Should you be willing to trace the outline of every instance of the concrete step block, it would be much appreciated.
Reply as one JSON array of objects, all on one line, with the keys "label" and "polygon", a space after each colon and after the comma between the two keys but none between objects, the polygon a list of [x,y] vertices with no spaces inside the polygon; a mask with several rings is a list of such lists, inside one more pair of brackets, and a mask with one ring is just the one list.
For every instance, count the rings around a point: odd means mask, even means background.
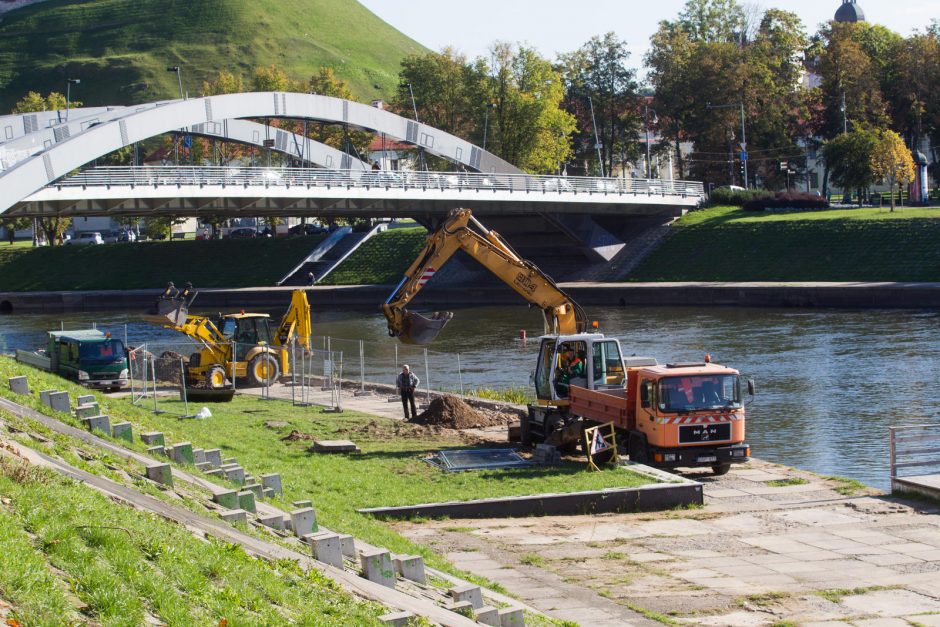
[{"label": "concrete step block", "polygon": [[68,392],[53,392],[48,395],[49,401],[49,405],[53,411],[71,414],[71,401]]},{"label": "concrete step block", "polygon": [[78,405],[75,410],[75,416],[80,419],[92,417],[100,414],[100,409],[98,403],[93,403],[89,404]]},{"label": "concrete step block", "polygon": [[292,504],[295,508],[301,509],[305,508],[312,507],[312,500],[300,500],[298,501],[293,501]]},{"label": "concrete step block", "polygon": [[97,400],[96,396],[92,395],[80,395],[76,397],[76,405],[78,406],[92,404],[96,404]]},{"label": "concrete step block", "polygon": [[222,470],[217,468],[213,468],[205,471],[205,474],[208,476],[217,478],[222,479],[224,478],[224,474]]},{"label": "concrete step block", "polygon": [[471,603],[467,601],[458,601],[444,605],[445,609],[456,613],[471,619],[474,617],[474,609]]},{"label": "concrete step block", "polygon": [[354,560],[357,556],[355,544],[355,540],[353,536],[348,534],[339,534],[339,538],[343,555]]},{"label": "concrete step block", "polygon": [[255,495],[256,501],[263,499],[263,493],[261,485],[256,483],[250,483],[246,482],[242,487],[243,490],[247,490],[253,492]]},{"label": "concrete step block", "polygon": [[191,442],[181,442],[172,445],[170,448],[170,455],[173,460],[180,464],[189,465],[194,465],[193,448]]},{"label": "concrete step block", "polygon": [[155,456],[167,456],[167,452],[165,446],[156,446],[150,447],[147,450],[148,455]]},{"label": "concrete step block", "polygon": [[406,611],[386,614],[379,617],[380,622],[391,627],[408,627],[416,617],[412,612]]},{"label": "concrete step block", "polygon": [[313,557],[318,561],[328,564],[337,568],[343,568],[343,555],[338,535],[331,533],[318,533],[314,534],[309,534],[303,538],[311,547]]},{"label": "concrete step block", "polygon": [[194,463],[197,464],[206,462],[205,451],[201,448],[194,448],[193,451]]},{"label": "concrete step block", "polygon": [[278,496],[282,496],[283,494],[281,479],[280,474],[276,473],[268,474],[261,475],[261,483],[264,488],[270,488],[274,490]]},{"label": "concrete step block", "polygon": [[257,483],[253,475],[249,474],[246,474],[244,480],[245,484],[252,484]]},{"label": "concrete step block", "polygon": [[384,549],[370,549],[363,551],[360,555],[360,559],[362,570],[362,576],[369,580],[391,588],[395,587],[396,578],[389,551]]},{"label": "concrete step block", "polygon": [[270,488],[263,488],[262,491],[264,498],[267,499],[275,498],[277,495],[274,489]]},{"label": "concrete step block", "polygon": [[231,509],[220,513],[220,518],[225,521],[231,523],[242,523],[247,524],[248,518],[248,514],[245,510],[239,509]]},{"label": "concrete step block", "polygon": [[201,472],[205,472],[211,470],[212,470],[212,468],[210,464],[206,462],[201,462],[203,463],[196,463],[195,466],[197,470]]},{"label": "concrete step block", "polygon": [[129,443],[133,443],[133,430],[131,422],[120,422],[112,425],[111,432],[112,437],[123,440]]},{"label": "concrete step block", "polygon": [[49,399],[49,395],[57,391],[55,390],[43,390],[39,392],[40,401],[43,405],[47,407],[51,407],[50,401]]},{"label": "concrete step block", "polygon": [[222,471],[226,479],[238,485],[243,485],[245,481],[245,470],[239,466],[235,465],[227,467],[227,468],[223,466]]},{"label": "concrete step block", "polygon": [[309,452],[324,453],[360,453],[361,451],[357,445],[353,442],[348,440],[316,440],[312,447],[308,448]]},{"label": "concrete step block", "polygon": [[233,490],[226,490],[215,493],[211,499],[222,507],[229,510],[242,509],[239,505],[239,495],[237,491]]},{"label": "concrete step block", "polygon": [[165,446],[165,441],[164,434],[160,432],[148,432],[140,434],[141,441],[145,444],[152,447],[161,446]]},{"label": "concrete step block", "polygon": [[172,469],[169,463],[164,463],[162,464],[153,464],[146,466],[146,475],[149,480],[171,487],[173,486]]},{"label": "concrete step block", "polygon": [[284,530],[285,526],[285,520],[283,515],[276,514],[278,515],[258,516],[258,522],[267,527],[278,530]]},{"label": "concrete step block", "polygon": [[498,608],[490,606],[484,606],[475,610],[474,615],[475,620],[479,623],[496,627],[501,627],[501,620],[499,615]]},{"label": "concrete step block", "polygon": [[220,466],[237,464],[237,459],[235,458],[226,458],[221,460],[220,465]]},{"label": "concrete step block", "polygon": [[483,607],[482,593],[479,586],[471,584],[466,584],[449,589],[449,593],[452,599],[456,602],[466,601],[471,603],[474,608],[478,608]]},{"label": "concrete step block", "polygon": [[393,560],[397,573],[406,579],[425,585],[427,581],[424,562],[422,556],[396,556]]},{"label": "concrete step block", "polygon": [[30,392],[28,380],[27,376],[18,376],[14,377],[9,377],[9,383],[10,389],[13,393],[23,395],[28,395]]},{"label": "concrete step block", "polygon": [[109,435],[111,434],[110,419],[108,416],[100,415],[85,419],[84,422],[88,430],[93,432],[97,431]]},{"label": "concrete step block", "polygon": [[222,464],[222,455],[220,449],[209,449],[205,451],[205,461],[211,464],[215,468],[219,468]]},{"label": "concrete step block", "polygon": [[318,531],[318,527],[315,510],[311,507],[290,511],[291,527],[297,537],[301,537]]},{"label": "concrete step block", "polygon": [[254,493],[250,491],[238,491],[238,502],[240,508],[253,513],[256,513],[256,505],[254,495]]},{"label": "concrete step block", "polygon": [[500,627],[524,627],[525,623],[524,612],[523,608],[505,608],[497,610],[500,620]]}]

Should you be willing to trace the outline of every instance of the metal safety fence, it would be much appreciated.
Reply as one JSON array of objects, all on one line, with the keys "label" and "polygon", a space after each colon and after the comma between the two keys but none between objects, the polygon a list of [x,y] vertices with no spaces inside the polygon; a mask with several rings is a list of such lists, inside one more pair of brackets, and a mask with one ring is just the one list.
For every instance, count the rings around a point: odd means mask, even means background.
[{"label": "metal safety fence", "polygon": [[129,382],[132,404],[150,409],[156,413],[165,413],[187,417],[192,417],[186,378],[186,368],[192,348],[192,344],[149,342],[128,350]]}]

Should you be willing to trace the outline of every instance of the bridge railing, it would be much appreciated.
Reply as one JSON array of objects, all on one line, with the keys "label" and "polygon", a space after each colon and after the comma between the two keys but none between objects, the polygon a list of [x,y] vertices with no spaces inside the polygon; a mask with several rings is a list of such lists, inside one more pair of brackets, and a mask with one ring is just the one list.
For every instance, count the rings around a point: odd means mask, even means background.
[{"label": "bridge railing", "polygon": [[89,169],[52,183],[51,187],[98,186],[213,186],[332,188],[337,187],[367,189],[445,191],[453,190],[533,193],[567,195],[583,195],[678,196],[684,198],[704,198],[704,188],[701,182],[652,179],[635,179],[455,172],[392,171],[385,170],[373,171],[307,168],[196,167],[174,166],[155,166],[133,167],[108,166]]}]

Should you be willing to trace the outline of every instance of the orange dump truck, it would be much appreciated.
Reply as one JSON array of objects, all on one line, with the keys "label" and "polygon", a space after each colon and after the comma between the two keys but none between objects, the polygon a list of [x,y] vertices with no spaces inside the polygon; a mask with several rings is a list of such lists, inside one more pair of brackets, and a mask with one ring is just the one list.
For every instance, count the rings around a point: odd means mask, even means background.
[{"label": "orange dump truck", "polygon": [[733,463],[746,462],[749,457],[749,447],[745,441],[745,394],[754,396],[753,380],[743,380],[735,369],[706,362],[658,365],[654,358],[625,358],[626,381],[624,386],[613,389],[589,389],[571,385],[569,413],[591,423],[614,423],[620,442],[625,442],[631,460],[663,468],[710,466],[715,474],[725,474]]}]

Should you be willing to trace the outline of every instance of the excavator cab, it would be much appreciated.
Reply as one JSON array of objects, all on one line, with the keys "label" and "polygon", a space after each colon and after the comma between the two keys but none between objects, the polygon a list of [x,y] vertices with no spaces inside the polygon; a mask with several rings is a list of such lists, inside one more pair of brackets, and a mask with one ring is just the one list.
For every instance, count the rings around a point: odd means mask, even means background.
[{"label": "excavator cab", "polygon": [[539,356],[535,376],[536,397],[545,404],[568,400],[570,386],[577,386],[589,389],[613,389],[622,388],[624,384],[625,369],[619,342],[615,339],[607,338],[602,334],[578,334],[565,336],[544,336],[541,340]]}]

